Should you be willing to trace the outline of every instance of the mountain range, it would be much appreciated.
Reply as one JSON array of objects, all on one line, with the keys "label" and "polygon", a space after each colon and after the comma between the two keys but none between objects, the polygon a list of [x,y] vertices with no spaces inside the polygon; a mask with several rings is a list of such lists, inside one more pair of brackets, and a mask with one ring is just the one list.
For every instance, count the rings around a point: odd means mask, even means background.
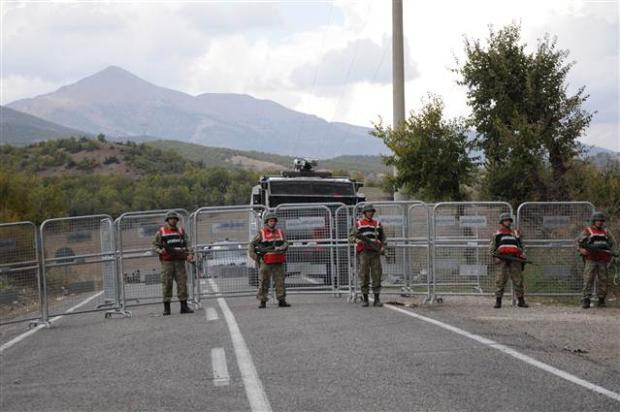
[{"label": "mountain range", "polygon": [[318,117],[291,110],[272,101],[257,99],[247,95],[222,93],[206,93],[194,96],[178,91],[154,85],[118,67],[112,66],[51,93],[10,103],[8,107],[69,128],[94,133],[102,133],[111,138],[129,138],[133,140],[143,140],[170,139],[232,149],[260,151],[284,155],[300,155],[319,158],[329,158],[343,154],[374,155],[387,153],[387,149],[381,141],[369,135],[369,129],[338,122],[328,122]]},{"label": "mountain range", "polygon": [[4,143],[26,145],[38,141],[73,136],[90,136],[89,133],[60,125],[4,106],[0,106],[0,143]]}]

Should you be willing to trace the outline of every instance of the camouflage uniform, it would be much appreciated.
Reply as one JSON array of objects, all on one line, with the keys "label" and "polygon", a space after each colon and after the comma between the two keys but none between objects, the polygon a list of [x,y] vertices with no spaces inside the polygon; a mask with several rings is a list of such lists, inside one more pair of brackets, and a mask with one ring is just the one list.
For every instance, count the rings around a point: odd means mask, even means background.
[{"label": "camouflage uniform", "polygon": [[[611,257],[607,258],[603,255],[597,255],[589,252],[584,258],[585,266],[583,276],[583,288],[582,292],[584,301],[589,305],[593,292],[594,281],[598,276],[597,295],[600,303],[605,301],[608,289],[608,268]],[[577,240],[578,247],[588,242],[591,235],[586,227],[581,233]],[[603,229],[606,233],[608,240],[610,250],[616,249],[616,241],[612,234],[608,230]]]},{"label": "camouflage uniform", "polygon": [[[489,246],[489,254],[506,255],[506,260],[495,256],[495,264],[497,268],[495,283],[496,288],[495,292],[496,302],[494,308],[501,308],[502,298],[504,294],[505,286],[509,278],[512,280],[513,289],[518,301],[517,307],[527,308],[528,306],[524,298],[524,283],[523,274],[524,264],[520,262],[507,260],[509,256],[520,258],[524,258],[524,247],[519,232],[511,228],[512,223],[514,220],[510,213],[501,213],[499,221],[500,225],[497,231],[492,235]],[[503,224],[506,222],[510,222],[510,224]]]},{"label": "camouflage uniform", "polygon": [[[280,306],[289,306],[286,302],[285,279],[285,267],[284,263],[272,263],[268,264],[263,261],[264,253],[260,253],[259,249],[263,246],[263,237],[261,233],[264,230],[271,230],[275,233],[278,229],[271,229],[266,225],[254,238],[249,244],[248,253],[251,258],[257,262],[258,268],[258,283],[257,298],[261,303],[261,307],[264,307],[264,302],[268,301],[268,295],[270,280],[273,278],[277,298],[279,302]],[[288,247],[288,243],[284,236],[284,232],[280,231],[283,235],[283,239],[279,245],[281,249],[278,253],[285,254]]]},{"label": "camouflage uniform", "polygon": [[[191,247],[187,235],[183,229],[166,223],[164,227],[160,228],[157,233],[153,242],[153,248],[159,255],[161,266],[161,279],[163,295],[163,299],[165,310],[164,314],[169,314],[173,291],[173,281],[177,282],[177,296],[181,304],[181,313],[192,313],[192,311],[187,305],[188,296],[186,262],[188,255],[191,255]],[[181,242],[182,247],[171,247],[171,243],[167,243],[165,239],[170,234],[176,242]],[[167,223],[169,217],[179,218],[174,214],[170,212],[166,219]]]},{"label": "camouflage uniform", "polygon": [[[505,286],[509,278],[512,279],[513,289],[517,298],[521,298],[524,297],[524,283],[522,263],[506,261],[495,257],[495,263],[498,268],[495,280],[495,294],[496,298],[501,298],[504,294]],[[495,237],[492,237],[489,248],[490,254],[495,253],[496,249]]]},{"label": "camouflage uniform", "polygon": [[375,242],[376,246],[372,248],[366,247],[360,237],[364,235],[358,227],[364,221],[371,222],[364,217],[358,221],[356,225],[352,228],[350,235],[350,241],[357,244],[358,258],[358,275],[361,285],[361,289],[362,295],[365,299],[369,292],[369,285],[372,277],[372,288],[376,301],[381,291],[382,271],[381,254],[386,245],[386,238],[384,230],[379,221],[372,219],[372,222],[376,223],[376,227],[373,231],[373,238],[368,238],[369,242]]}]

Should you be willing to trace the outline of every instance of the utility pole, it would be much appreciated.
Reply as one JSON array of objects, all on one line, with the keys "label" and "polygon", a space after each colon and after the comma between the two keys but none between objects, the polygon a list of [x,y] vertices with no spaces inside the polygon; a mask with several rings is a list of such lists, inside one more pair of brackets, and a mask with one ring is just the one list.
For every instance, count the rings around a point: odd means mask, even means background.
[{"label": "utility pole", "polygon": [[[392,61],[393,105],[393,129],[395,130],[400,127],[405,120],[404,72],[404,51],[403,18],[403,0],[392,0]],[[404,200],[403,195],[399,192],[397,188],[394,194],[394,200]],[[397,174],[397,170],[395,166],[393,172],[395,177]]]}]

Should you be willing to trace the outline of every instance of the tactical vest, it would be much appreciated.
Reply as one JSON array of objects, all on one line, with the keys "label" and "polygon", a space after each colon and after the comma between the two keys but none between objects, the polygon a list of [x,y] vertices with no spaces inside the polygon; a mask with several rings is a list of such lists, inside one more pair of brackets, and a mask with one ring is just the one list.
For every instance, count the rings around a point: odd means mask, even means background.
[{"label": "tactical vest", "polygon": [[505,227],[501,227],[495,234],[495,241],[496,249],[497,253],[501,254],[517,256],[521,256],[523,253],[519,236],[515,230],[509,229]]},{"label": "tactical vest", "polygon": [[185,234],[183,228],[172,228],[165,226],[160,228],[159,232],[162,242],[164,245],[164,251],[160,255],[160,260],[168,261],[181,260],[185,260],[187,256],[186,249],[187,245],[185,239]]},{"label": "tactical vest", "polygon": [[[588,237],[586,243],[591,246],[596,248],[606,250],[610,250],[610,240],[606,229],[600,229],[595,226],[590,226],[585,228],[588,233]],[[609,262],[613,257],[609,254],[604,252],[590,251],[586,258],[590,260]]]},{"label": "tactical vest", "polygon": [[[376,242],[380,245],[379,237],[379,233],[378,229],[382,226],[381,225],[380,221],[373,219],[368,219],[364,217],[364,218],[357,220],[356,225],[357,230],[360,235],[365,237],[371,241]],[[373,250],[366,245],[362,242],[357,242],[356,247],[356,252],[361,252],[367,250]]]},{"label": "tactical vest", "polygon": [[[275,229],[273,230],[267,227],[263,227],[260,232],[261,238],[260,247],[263,248],[278,247],[284,245],[284,232],[280,229]],[[281,252],[268,252],[262,255],[262,259],[265,264],[283,264],[286,260],[286,255]]]}]

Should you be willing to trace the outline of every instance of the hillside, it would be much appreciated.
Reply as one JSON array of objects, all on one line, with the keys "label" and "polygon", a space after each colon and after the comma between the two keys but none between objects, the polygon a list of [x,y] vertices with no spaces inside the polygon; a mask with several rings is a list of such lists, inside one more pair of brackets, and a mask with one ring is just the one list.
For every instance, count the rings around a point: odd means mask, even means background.
[{"label": "hillside", "polygon": [[[94,140],[83,137],[78,139],[74,138],[53,140],[39,142],[23,147],[7,145],[0,146],[0,160],[4,169],[36,174],[40,176],[71,176],[94,175],[109,175],[134,177],[142,175],[167,174],[180,174],[194,167],[200,167],[198,163],[187,159],[174,152],[165,151],[142,144],[130,143],[113,143],[103,140]],[[161,169],[164,164],[166,169]]]},{"label": "hillside", "polygon": [[[294,157],[253,151],[246,151],[206,146],[190,143],[166,140],[147,142],[147,145],[164,150],[173,150],[189,160],[200,162],[210,166],[260,171],[277,171],[291,166]],[[375,177],[389,172],[388,168],[384,165],[380,156],[359,156],[347,155],[319,161],[319,167],[336,171],[346,171],[353,174],[358,173]]]},{"label": "hillside", "polygon": [[24,145],[39,141],[51,139],[75,136],[90,136],[90,134],[82,131],[62,126],[25,113],[20,112],[4,106],[0,106],[0,144],[11,144]]},{"label": "hillside", "polygon": [[297,153],[316,158],[323,158],[351,154],[376,155],[388,151],[381,141],[368,135],[368,128],[327,121],[318,117],[294,111],[272,101],[259,99],[246,95],[222,93],[206,93],[195,96],[152,84],[118,67],[111,66],[97,73],[45,95],[16,101],[9,104],[11,108],[72,128],[100,133],[113,138],[127,138],[148,136],[197,143],[210,146],[257,151],[287,155]]}]

